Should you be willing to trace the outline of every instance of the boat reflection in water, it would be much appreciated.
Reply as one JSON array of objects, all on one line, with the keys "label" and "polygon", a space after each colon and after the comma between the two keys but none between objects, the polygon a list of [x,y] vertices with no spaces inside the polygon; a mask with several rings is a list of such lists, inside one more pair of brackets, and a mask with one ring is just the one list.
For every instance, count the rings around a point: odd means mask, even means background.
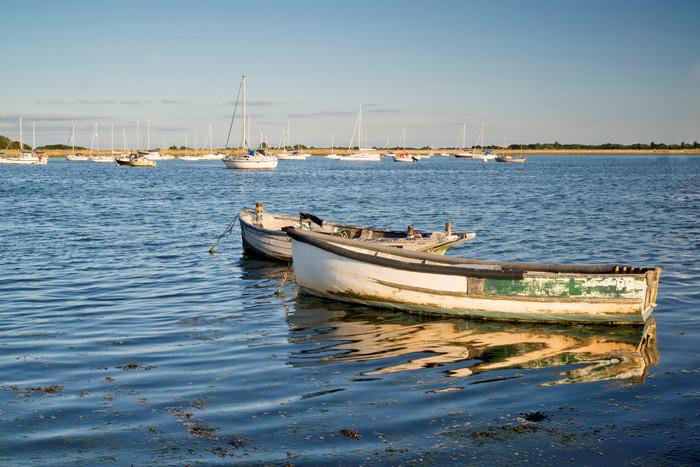
[{"label": "boat reflection in water", "polygon": [[[284,284],[294,285],[293,272],[284,262],[274,262],[257,254],[245,252],[241,255],[238,265],[241,270],[241,277],[243,280],[250,281],[252,286],[263,287],[267,286],[272,287],[276,290],[279,286],[286,272],[288,272],[288,276]],[[262,282],[257,285],[256,282]]]},{"label": "boat reflection in water", "polygon": [[309,366],[350,362],[364,362],[376,360],[381,366],[362,374],[368,376],[445,366],[445,374],[451,377],[467,377],[495,370],[533,369],[566,367],[556,374],[562,377],[545,385],[614,380],[622,380],[629,384],[643,383],[649,368],[658,362],[655,321],[651,317],[644,326],[569,325],[532,324],[462,319],[444,319],[438,320],[395,312],[324,301],[301,295],[296,298],[288,319],[292,327],[292,342],[305,344],[305,349],[290,355],[290,364],[294,366]]},{"label": "boat reflection in water", "polygon": [[[327,301],[297,294],[294,285],[294,276],[292,270],[286,278],[280,299],[284,306],[290,328],[289,342],[294,345],[289,354],[289,362],[294,368],[347,363],[376,362],[373,369],[361,372],[365,376],[380,375],[406,371],[444,367],[444,373],[450,377],[464,378],[498,370],[562,368],[554,374],[558,378],[544,385],[616,380],[629,384],[642,384],[650,367],[656,365],[659,360],[654,317],[643,326],[618,326],[587,324],[573,325],[492,321],[457,318],[433,318],[333,301]],[[244,254],[239,262],[242,272],[241,279],[249,283],[244,287],[253,289],[257,307],[261,292],[269,298],[279,287],[288,269],[284,264],[271,262],[253,254]]]}]

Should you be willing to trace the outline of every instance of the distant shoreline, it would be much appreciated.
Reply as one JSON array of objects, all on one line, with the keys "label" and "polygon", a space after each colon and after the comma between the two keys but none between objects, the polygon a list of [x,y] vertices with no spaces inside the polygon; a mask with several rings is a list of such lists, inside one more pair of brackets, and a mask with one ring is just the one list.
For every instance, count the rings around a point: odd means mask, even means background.
[{"label": "distant shoreline", "polygon": [[[621,154],[638,155],[700,155],[700,149],[655,150],[627,150],[623,149],[607,150],[584,149],[578,150],[533,150],[525,149],[521,150],[505,149],[507,150],[491,151],[496,154],[501,153],[516,155],[522,154],[525,155],[607,155]],[[406,149],[406,151],[417,155],[426,155],[430,154],[437,155],[445,152],[451,155],[459,152],[459,149],[438,149],[434,150],[416,149]],[[313,156],[323,156],[331,152],[331,148],[315,148],[313,149],[306,149],[303,151]],[[57,158],[64,157],[72,151],[63,150],[47,150],[46,155],[51,158]],[[194,155],[192,150],[187,151],[177,149],[179,150],[166,150],[161,152],[175,156]],[[19,155],[19,151],[6,151],[5,157]],[[334,148],[333,151],[339,154],[347,153],[347,149]],[[235,154],[237,149],[230,149],[226,152],[230,154]],[[199,150],[197,154],[206,154],[209,150]],[[377,149],[375,152],[386,153],[387,149]],[[271,149],[272,153],[280,152],[275,149]],[[89,151],[80,150],[83,154],[87,154]],[[391,150],[394,152],[401,152],[403,151]],[[122,151],[115,150],[117,153]]]}]

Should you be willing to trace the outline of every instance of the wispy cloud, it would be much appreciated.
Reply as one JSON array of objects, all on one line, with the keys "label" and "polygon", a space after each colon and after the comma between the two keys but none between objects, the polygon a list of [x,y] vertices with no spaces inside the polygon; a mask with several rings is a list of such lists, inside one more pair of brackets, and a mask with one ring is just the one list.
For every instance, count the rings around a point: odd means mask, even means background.
[{"label": "wispy cloud", "polygon": [[187,101],[172,99],[163,99],[162,98],[161,103],[166,104],[183,104],[187,103]]},{"label": "wispy cloud", "polygon": [[57,114],[43,114],[39,113],[31,114],[25,114],[0,112],[0,122],[7,123],[17,123],[20,116],[23,118],[24,122],[30,123],[35,122],[56,122],[60,123],[72,121],[95,120],[103,118],[105,116],[85,115]]},{"label": "wispy cloud", "polygon": [[299,118],[325,117],[334,117],[339,116],[343,117],[356,115],[356,112],[340,111],[335,111],[323,110],[318,112],[307,113],[291,114],[290,117]]},{"label": "wispy cloud", "polygon": [[72,101],[54,99],[54,100],[43,102],[45,101],[36,101],[36,104],[45,105],[58,105],[63,106],[79,104],[82,105],[108,105],[116,103],[114,100],[96,100],[80,99]]},{"label": "wispy cloud", "polygon": [[[246,105],[249,106],[263,107],[264,106],[273,106],[278,104],[277,102],[267,101],[250,101],[246,100]],[[229,106],[234,106],[236,103],[236,101],[227,101],[222,105]],[[239,105],[241,105],[240,102]]]},{"label": "wispy cloud", "polygon": [[395,109],[384,109],[379,108],[375,109],[370,109],[369,108],[368,113],[391,114],[394,114],[403,113],[403,111]]}]

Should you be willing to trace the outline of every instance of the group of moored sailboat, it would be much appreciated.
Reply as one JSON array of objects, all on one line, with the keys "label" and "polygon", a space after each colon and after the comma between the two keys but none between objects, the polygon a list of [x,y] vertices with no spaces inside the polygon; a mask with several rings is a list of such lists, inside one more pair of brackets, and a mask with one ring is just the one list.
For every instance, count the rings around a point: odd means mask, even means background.
[{"label": "group of moored sailboat", "polygon": [[[283,150],[276,155],[268,152],[262,140],[258,149],[250,147],[248,134],[250,125],[250,116],[246,114],[245,75],[241,79],[242,99],[242,142],[238,154],[232,155],[213,149],[211,124],[209,130],[210,153],[199,155],[196,149],[194,155],[185,154],[178,159],[185,161],[220,160],[230,169],[276,169],[279,160],[304,160],[310,155],[299,151],[288,152],[289,124],[288,120]],[[93,141],[96,145],[96,155],[92,154],[93,144],[88,155],[75,152],[75,122],[73,122],[71,138],[73,151],[65,157],[70,161],[88,161],[106,163],[115,162],[119,165],[144,166],[155,166],[157,160],[172,159],[173,156],[162,154],[156,150],[138,150],[138,118],[137,116],[137,149],[135,153],[129,152],[118,153],[114,152],[113,130],[112,126],[112,154],[99,152],[99,143],[98,124],[95,123]],[[380,161],[383,156],[376,150],[363,146],[362,104],[361,103],[347,154],[336,154],[332,134],[331,153],[325,156],[328,159],[359,162]],[[486,150],[478,151],[466,151],[466,122],[462,131],[462,151],[454,155],[458,158],[486,160],[495,159],[500,162],[525,162],[525,157],[516,158],[509,156],[496,156]],[[31,153],[20,149],[20,157],[10,157],[1,152],[0,163],[33,164],[45,164],[47,160],[45,154],[35,151]],[[403,151],[397,155],[390,151],[387,155],[397,162],[413,162],[430,157],[433,153],[423,156],[407,153],[405,149],[406,135],[404,126],[402,135]],[[148,129],[148,148],[150,148],[150,119]],[[480,138],[483,148],[483,120]],[[352,143],[357,134],[357,147]],[[449,156],[450,154],[443,152],[439,156]],[[196,125],[195,127],[195,148],[196,146]],[[21,134],[21,117],[20,119],[20,136]]]},{"label": "group of moored sailboat", "polygon": [[[28,165],[46,165],[48,160],[45,153],[36,150],[35,140],[33,143],[33,151],[24,151],[23,135],[22,116],[19,119],[19,156],[11,156],[4,153],[0,153],[0,163],[3,164]],[[33,124],[33,139],[35,139],[35,128]]]}]

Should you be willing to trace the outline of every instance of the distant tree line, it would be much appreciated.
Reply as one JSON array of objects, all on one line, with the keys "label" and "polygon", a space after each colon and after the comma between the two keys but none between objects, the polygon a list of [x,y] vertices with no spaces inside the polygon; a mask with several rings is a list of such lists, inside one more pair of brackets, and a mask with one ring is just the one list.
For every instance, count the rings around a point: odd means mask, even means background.
[{"label": "distant tree line", "polygon": [[[11,150],[19,150],[19,141],[10,141],[10,139],[4,136],[0,135],[0,151]],[[26,150],[30,150],[32,148],[26,144],[24,144],[22,149]]]},{"label": "distant tree line", "polygon": [[[72,149],[72,146],[68,146],[64,144],[56,144],[52,145],[48,145],[36,148],[39,150],[65,150]],[[87,150],[87,148],[79,146],[75,146],[76,151],[77,150]]]},{"label": "distant tree line", "polygon": [[[519,144],[511,144],[508,149],[520,149],[545,150],[638,150],[665,150],[688,149],[700,149],[700,144],[696,140],[693,144],[682,142],[679,144],[668,144],[652,142],[648,144],[643,143],[639,143],[628,145],[613,143],[608,143],[597,145],[567,144],[561,144],[557,142],[553,143]],[[490,146],[490,148],[495,150],[496,146]]]},{"label": "distant tree line", "polygon": [[[667,150],[700,149],[700,144],[696,141],[692,143],[681,142],[680,144],[671,144],[657,143],[653,142],[647,143],[639,143],[627,145],[614,143],[608,143],[597,145],[571,144],[562,144],[558,142],[550,143],[510,144],[507,149],[516,150],[521,148],[531,150]],[[11,141],[6,137],[0,134],[0,151],[11,150],[19,150],[19,141]],[[73,148],[64,144],[54,144],[36,148],[42,150],[67,150]],[[308,147],[304,145],[298,144],[291,147],[296,150],[317,149],[313,146]],[[173,145],[168,149],[175,150],[179,149],[182,150],[191,149],[184,146],[177,147]],[[483,147],[483,149],[499,150],[500,146],[493,145]],[[87,148],[79,146],[75,146],[75,150],[87,150]],[[29,150],[32,148],[25,143],[22,149]],[[433,148],[425,146],[419,149],[428,150]],[[403,148],[395,147],[389,149],[399,150]],[[417,149],[419,148],[408,147],[405,149]],[[448,148],[443,149],[460,149],[456,147]],[[262,147],[268,147],[264,142]]]}]

